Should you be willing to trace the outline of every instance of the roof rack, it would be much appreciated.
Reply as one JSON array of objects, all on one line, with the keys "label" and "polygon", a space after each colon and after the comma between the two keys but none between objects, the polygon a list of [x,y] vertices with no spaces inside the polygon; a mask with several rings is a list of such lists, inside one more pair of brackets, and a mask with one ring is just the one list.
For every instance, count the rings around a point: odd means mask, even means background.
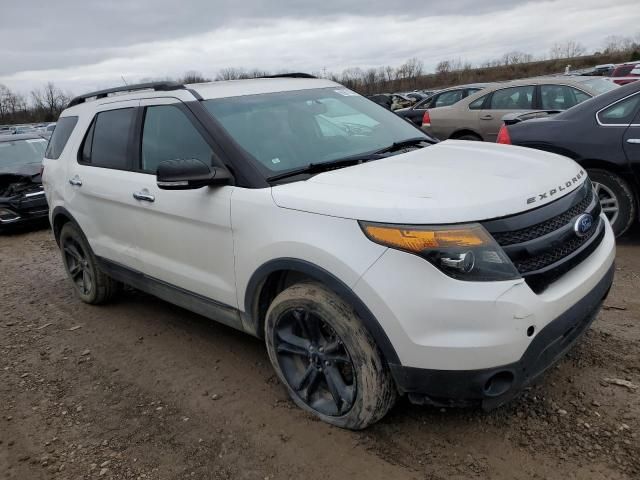
[{"label": "roof rack", "polygon": [[271,75],[267,75],[259,77],[257,78],[303,78],[316,79],[317,77],[313,75],[306,73],[296,72],[291,73],[277,74]]},{"label": "roof rack", "polygon": [[101,90],[92,92],[73,98],[68,105],[67,108],[83,103],[91,98],[99,99],[108,97],[111,94],[123,92],[130,92],[142,90],[168,91],[186,89],[184,85],[176,82],[166,81],[161,82],[152,82],[136,84]]}]

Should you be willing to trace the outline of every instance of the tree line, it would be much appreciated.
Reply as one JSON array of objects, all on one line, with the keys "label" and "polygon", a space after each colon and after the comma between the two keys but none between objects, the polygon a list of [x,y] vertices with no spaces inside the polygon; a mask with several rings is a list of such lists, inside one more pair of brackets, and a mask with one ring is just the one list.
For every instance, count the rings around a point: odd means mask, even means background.
[{"label": "tree line", "polygon": [[[620,36],[608,36],[600,49],[589,54],[582,44],[574,40],[554,44],[545,56],[536,58],[531,54],[519,51],[510,51],[498,58],[485,61],[477,65],[461,58],[442,59],[437,65],[434,72],[426,72],[422,61],[415,57],[407,60],[399,66],[383,66],[375,68],[348,68],[339,73],[324,70],[311,73],[318,77],[331,79],[365,95],[377,93],[439,88],[458,84],[504,80],[563,72],[568,64],[573,69],[587,68],[599,64],[640,60],[640,33],[634,37]],[[73,96],[70,92],[65,92],[49,81],[43,88],[33,90],[26,96],[10,90],[0,83],[0,124],[33,123],[55,121]],[[287,71],[271,72],[263,70],[229,67],[219,70],[214,78],[209,78],[194,70],[187,72],[176,81],[187,83],[255,78]]]}]

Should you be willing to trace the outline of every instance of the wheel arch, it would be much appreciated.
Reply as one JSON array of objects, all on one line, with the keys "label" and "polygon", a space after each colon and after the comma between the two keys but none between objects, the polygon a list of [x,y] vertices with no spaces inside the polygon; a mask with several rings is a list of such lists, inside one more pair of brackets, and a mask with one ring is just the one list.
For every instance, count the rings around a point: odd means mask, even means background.
[{"label": "wheel arch", "polygon": [[76,225],[82,234],[84,235],[78,223],[70,212],[64,207],[59,206],[55,207],[51,215],[51,223],[54,236],[57,244],[59,244],[60,233],[63,227],[66,223],[71,222]]},{"label": "wheel arch", "polygon": [[636,219],[640,221],[640,186],[636,177],[623,166],[617,163],[607,161],[598,159],[580,159],[578,163],[587,170],[596,169],[607,171],[617,175],[623,179],[629,186],[632,190],[636,208]]},{"label": "wheel arch", "polygon": [[472,135],[478,137],[481,141],[485,141],[481,134],[473,130],[468,128],[463,128],[465,129],[460,129],[453,132],[449,137],[451,139],[456,139],[462,136],[467,135]]},{"label": "wheel arch", "polygon": [[385,361],[389,364],[401,364],[398,355],[381,325],[370,310],[351,288],[330,272],[308,261],[292,258],[280,258],[269,261],[258,268],[254,273],[248,283],[245,293],[244,303],[246,320],[251,324],[251,329],[255,331],[256,336],[262,338],[264,334],[264,323],[268,306],[278,293],[283,290],[287,276],[291,275],[299,281],[305,279],[316,281],[333,291],[352,306],[382,353]]}]

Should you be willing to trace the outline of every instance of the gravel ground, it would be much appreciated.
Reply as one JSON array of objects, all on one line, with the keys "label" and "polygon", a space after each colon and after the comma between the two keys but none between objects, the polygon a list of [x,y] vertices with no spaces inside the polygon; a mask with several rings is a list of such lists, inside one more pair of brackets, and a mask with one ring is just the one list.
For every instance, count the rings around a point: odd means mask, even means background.
[{"label": "gravel ground", "polygon": [[276,380],[260,341],[138,292],[126,291],[113,303],[102,307],[87,306],[76,299],[66,278],[55,243],[48,229],[0,236],[0,478],[22,479],[207,479],[211,478],[256,479],[458,479],[485,478],[640,479],[640,253],[638,231],[619,243],[615,285],[605,307],[591,329],[565,359],[519,399],[489,414],[478,410],[417,407],[402,399],[383,421],[363,432],[343,431],[321,423],[294,406]]}]

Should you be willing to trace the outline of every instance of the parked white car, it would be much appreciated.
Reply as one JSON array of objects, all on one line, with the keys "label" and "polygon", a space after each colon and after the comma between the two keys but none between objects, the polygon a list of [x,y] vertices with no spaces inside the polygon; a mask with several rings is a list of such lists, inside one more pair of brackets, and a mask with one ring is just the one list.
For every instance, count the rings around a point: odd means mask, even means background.
[{"label": "parked white car", "polygon": [[[90,304],[106,303],[122,282],[265,340],[273,367],[295,403],[333,425],[360,430],[383,417],[400,393],[416,403],[445,406],[480,404],[489,409],[508,401],[559,358],[589,326],[612,284],[615,240],[585,172],[574,161],[544,152],[510,146],[459,141],[435,142],[422,131],[378,105],[334,82],[298,76],[186,85],[155,83],[95,92],[74,99],[58,121],[44,160],[44,180],[52,227],[77,297]],[[327,107],[348,112],[349,121],[330,126]]]}]

